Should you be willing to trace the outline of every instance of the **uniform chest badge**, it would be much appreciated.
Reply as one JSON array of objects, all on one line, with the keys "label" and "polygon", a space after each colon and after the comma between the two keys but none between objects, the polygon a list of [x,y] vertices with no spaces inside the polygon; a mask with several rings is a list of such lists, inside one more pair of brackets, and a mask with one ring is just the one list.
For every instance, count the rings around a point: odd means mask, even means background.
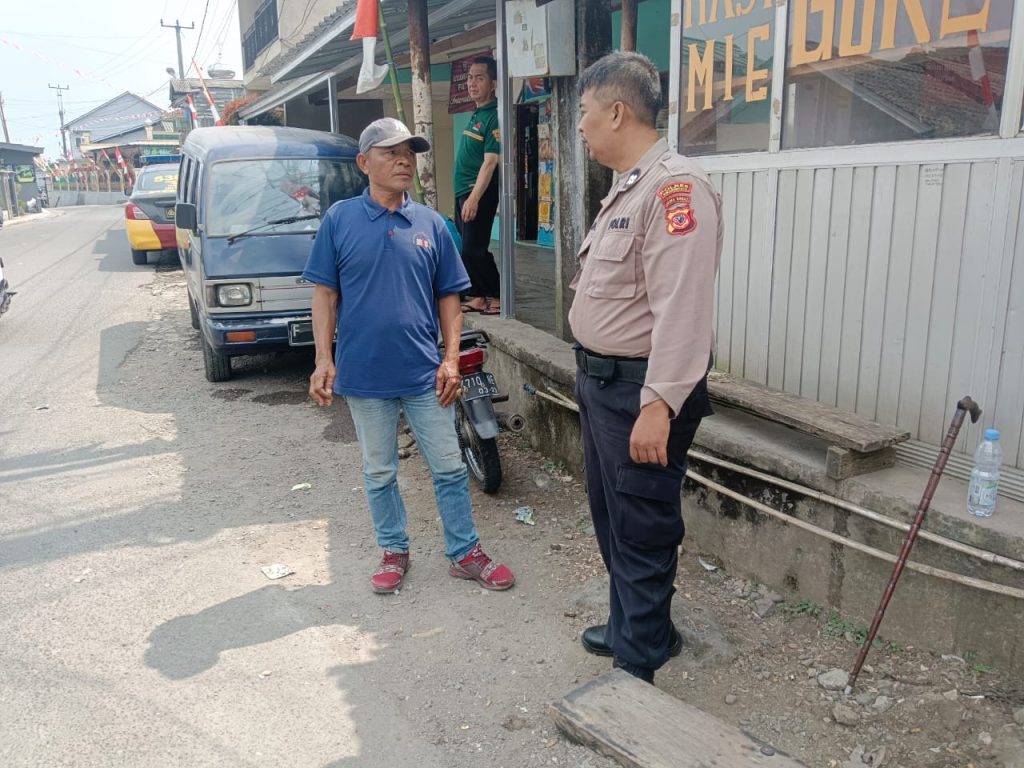
[{"label": "uniform chest badge", "polygon": [[417,247],[425,249],[429,251],[432,249],[432,244],[428,237],[425,233],[417,233],[414,238],[414,242]]},{"label": "uniform chest badge", "polygon": [[667,231],[669,235],[685,235],[696,230],[697,222],[693,208],[691,195],[692,185],[688,182],[672,182],[661,187],[656,194],[664,206],[667,225]]}]

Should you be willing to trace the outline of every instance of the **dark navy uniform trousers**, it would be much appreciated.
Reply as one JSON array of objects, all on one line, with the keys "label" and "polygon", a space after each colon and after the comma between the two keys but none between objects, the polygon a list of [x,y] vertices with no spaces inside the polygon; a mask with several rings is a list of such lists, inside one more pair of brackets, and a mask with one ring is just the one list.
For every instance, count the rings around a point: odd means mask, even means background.
[{"label": "dark navy uniform trousers", "polygon": [[[671,421],[667,467],[655,464],[634,464],[629,455],[629,438],[639,413],[643,375],[637,375],[637,361],[628,361],[627,366],[615,365],[616,358],[603,358],[613,364],[587,367],[583,360],[577,373],[576,397],[580,412],[588,497],[596,535],[604,563],[610,575],[610,610],[605,638],[618,660],[640,667],[658,670],[667,660],[671,629],[670,610],[678,559],[678,547],[684,534],[680,495],[687,462],[686,455],[702,418],[712,414],[705,379],[698,383],[676,418]],[[623,373],[618,369],[626,367],[633,369]]]}]

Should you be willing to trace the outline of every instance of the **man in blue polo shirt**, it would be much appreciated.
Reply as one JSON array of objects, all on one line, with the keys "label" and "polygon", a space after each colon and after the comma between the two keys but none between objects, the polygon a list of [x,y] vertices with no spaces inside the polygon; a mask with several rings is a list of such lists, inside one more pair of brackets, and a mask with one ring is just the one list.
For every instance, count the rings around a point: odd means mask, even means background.
[{"label": "man in blue polo shirt", "polygon": [[[371,122],[360,136],[357,164],[370,181],[362,196],[333,204],[322,221],[302,277],[315,284],[312,313],[317,366],[310,378],[310,396],[320,405],[331,405],[334,393],[346,397],[362,451],[366,495],[383,557],[370,582],[375,593],[391,593],[401,587],[410,563],[405,508],[396,482],[398,466],[397,431],[400,410],[404,412],[431,473],[452,577],[475,580],[487,589],[502,590],[513,586],[515,576],[505,565],[493,561],[482,551],[473,519],[467,476],[455,430],[453,405],[461,390],[458,356],[462,320],[459,295],[470,283],[444,219],[436,212],[409,199],[417,153],[429,150],[429,143],[392,117]],[[443,360],[438,351],[436,341],[439,329],[446,346]],[[330,347],[337,332],[336,359]]]}]

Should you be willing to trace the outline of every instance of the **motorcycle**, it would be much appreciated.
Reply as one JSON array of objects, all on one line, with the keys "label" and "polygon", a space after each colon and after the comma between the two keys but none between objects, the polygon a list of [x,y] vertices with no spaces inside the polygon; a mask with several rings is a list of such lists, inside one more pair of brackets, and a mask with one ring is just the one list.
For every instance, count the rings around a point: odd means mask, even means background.
[{"label": "motorcycle", "polygon": [[508,394],[500,394],[494,376],[484,369],[490,339],[485,332],[477,330],[463,330],[460,338],[459,369],[462,379],[462,394],[456,402],[456,430],[463,459],[471,476],[485,493],[492,494],[498,492],[502,479],[501,461],[496,438],[501,427],[518,432],[525,427],[525,419],[517,414],[500,414],[495,411],[494,404],[508,401]]},{"label": "motorcycle", "polygon": [[10,290],[10,286],[8,281],[4,275],[4,266],[2,258],[0,258],[0,315],[3,315],[9,308],[11,301],[11,297],[16,293]]}]

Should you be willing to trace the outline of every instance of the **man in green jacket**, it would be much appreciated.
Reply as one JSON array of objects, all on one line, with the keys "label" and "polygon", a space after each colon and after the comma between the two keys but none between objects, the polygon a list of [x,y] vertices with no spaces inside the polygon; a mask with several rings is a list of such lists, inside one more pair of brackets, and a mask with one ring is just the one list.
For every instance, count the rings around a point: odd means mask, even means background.
[{"label": "man in green jacket", "polygon": [[499,298],[500,290],[498,272],[493,254],[489,250],[490,236],[499,201],[500,133],[496,99],[494,93],[497,70],[496,60],[488,56],[479,56],[471,64],[467,80],[467,89],[476,106],[462,135],[456,154],[454,168],[454,185],[456,224],[462,240],[462,259],[471,282],[462,305],[463,310],[497,314],[500,310]]}]

